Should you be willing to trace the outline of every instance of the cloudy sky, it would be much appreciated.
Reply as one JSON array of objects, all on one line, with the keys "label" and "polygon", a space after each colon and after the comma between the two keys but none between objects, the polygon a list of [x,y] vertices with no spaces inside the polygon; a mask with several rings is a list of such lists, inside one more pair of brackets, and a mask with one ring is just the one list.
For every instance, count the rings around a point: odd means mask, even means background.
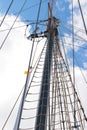
[{"label": "cloudy sky", "polygon": [[[1,50],[0,48],[0,129],[2,129],[2,127],[6,119],[14,104],[16,99],[24,85],[26,77],[26,75],[24,75],[24,71],[27,70],[32,42],[28,40],[25,35],[26,25],[30,23],[28,22],[35,21],[37,17],[38,6],[39,2],[38,0],[27,0],[27,1],[15,24],[4,44],[2,48]],[[87,35],[85,35],[84,27],[79,9],[77,0],[74,0],[74,18],[75,34],[80,36],[75,37],[75,55],[76,59],[75,63],[75,67],[77,90],[79,93],[80,98],[84,107],[87,116],[87,81],[87,51]],[[71,45],[70,45],[72,41],[71,36],[71,27],[72,27],[71,23],[71,19],[72,7],[71,0],[62,0],[64,1],[59,0],[55,0],[54,9],[54,14],[60,21],[60,25],[59,29],[62,35],[62,36],[65,40],[65,45],[68,59],[70,67],[72,73],[72,49]],[[24,0],[14,0],[10,10],[9,11],[4,21],[0,27],[0,45],[2,44],[9,30],[17,16],[20,9],[24,2]],[[11,1],[12,0],[1,0],[0,3],[0,24],[2,20],[9,5]],[[48,16],[47,9],[48,11],[47,4],[49,0],[43,0],[43,3],[41,8],[40,19],[47,19]],[[14,118],[17,112],[18,107],[16,107],[14,112],[10,120],[5,129],[6,130],[12,130],[14,122]],[[80,0],[84,16],[85,21],[87,24],[87,11],[86,13],[87,5],[87,0]],[[40,31],[44,30],[44,27],[39,25],[39,28],[42,30]],[[32,28],[35,28],[30,26],[32,32]]]}]

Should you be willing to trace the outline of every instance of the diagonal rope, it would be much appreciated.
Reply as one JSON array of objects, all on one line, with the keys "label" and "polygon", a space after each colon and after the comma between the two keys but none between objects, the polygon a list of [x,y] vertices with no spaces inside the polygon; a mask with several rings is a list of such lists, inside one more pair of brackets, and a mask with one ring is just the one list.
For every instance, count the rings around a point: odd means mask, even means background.
[{"label": "diagonal rope", "polygon": [[[15,130],[19,129],[21,119],[22,111],[24,103],[25,97],[26,97],[26,93],[28,88],[29,78],[30,80],[30,75],[27,75],[26,79],[25,86],[22,98],[19,108],[19,109],[16,120],[15,124],[14,129]],[[29,63],[28,68],[28,73],[30,71],[32,58],[33,50],[34,49],[35,37],[33,40],[31,51]],[[40,12],[42,1],[43,0],[40,0],[40,2],[38,12],[36,24],[35,31],[38,25],[38,23]],[[36,30],[35,33],[36,35]]]},{"label": "diagonal rope", "polygon": [[87,30],[86,25],[83,14],[80,2],[80,0],[78,0],[79,7],[82,18],[84,26],[84,28],[87,36]]},{"label": "diagonal rope", "polygon": [[7,15],[7,14],[9,11],[12,5],[14,0],[12,0],[4,16],[0,24],[0,28],[3,23]]},{"label": "diagonal rope", "polygon": [[23,91],[24,87],[24,85],[20,93],[13,106],[5,122],[2,128],[2,130],[4,130],[5,127],[13,111],[21,95]]},{"label": "diagonal rope", "polygon": [[[77,122],[76,116],[76,112],[75,108],[76,110],[76,106],[75,102],[76,98],[75,85],[75,52],[74,39],[74,28],[72,28],[72,43],[73,53],[72,51],[73,55],[72,53],[73,57],[73,82],[74,92],[74,96],[73,94],[74,98],[73,96],[74,100],[74,124],[73,128],[77,128],[78,127]],[[72,0],[72,27],[74,24],[74,1]],[[79,130],[79,128],[77,129]]]},{"label": "diagonal rope", "polygon": [[25,0],[21,8],[18,13],[18,14],[15,19],[11,27],[6,36],[1,44],[0,49],[1,50],[3,46],[5,43],[5,42],[7,39],[14,25],[20,14],[25,5],[27,1],[28,0]]}]

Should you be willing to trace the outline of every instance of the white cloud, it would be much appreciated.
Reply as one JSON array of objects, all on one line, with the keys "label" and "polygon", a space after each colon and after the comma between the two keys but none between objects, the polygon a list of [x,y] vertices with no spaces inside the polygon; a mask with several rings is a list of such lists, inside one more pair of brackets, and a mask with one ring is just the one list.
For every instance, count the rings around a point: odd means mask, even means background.
[{"label": "white cloud", "polygon": [[[24,86],[26,75],[24,75],[24,71],[27,70],[29,58],[32,42],[31,42],[24,37],[25,29],[25,27],[21,28],[13,29],[7,39],[3,47],[0,51],[0,114],[0,129],[1,129],[3,124],[7,117],[15,101],[23,86]],[[2,30],[10,28],[11,25],[15,18],[16,17],[12,15],[10,16],[8,15],[5,20],[0,30]],[[0,46],[5,37],[8,31],[3,31],[5,32],[0,32]],[[26,24],[22,22],[20,18],[17,20],[20,21],[16,23],[14,27],[18,27],[19,26],[24,25]],[[2,17],[0,14],[0,19],[2,19]],[[7,130],[9,129],[8,127]],[[12,129],[11,127],[10,130]]]},{"label": "white cloud", "polygon": [[[76,45],[75,48],[76,53],[78,53],[78,52],[81,48],[79,47],[83,47],[86,43],[87,39],[87,35],[86,35],[83,23],[80,11],[78,7],[78,0],[74,0],[74,11],[73,9],[74,13],[73,11],[74,15],[73,16],[74,20],[74,24],[75,28],[74,26],[74,31],[76,35],[74,37],[74,44]],[[80,0],[81,5],[84,17],[86,25],[87,28],[87,11],[86,13],[87,7],[87,1],[85,0]],[[72,9],[71,11],[72,5],[71,0],[68,0],[71,14],[72,14]],[[72,25],[72,16],[71,16],[68,22],[67,23],[67,24]],[[69,43],[72,43],[71,37],[70,39],[68,38]],[[84,53],[83,54],[85,58],[86,53],[84,49]],[[70,37],[72,36],[70,35],[69,35]],[[86,66],[86,63],[85,64]]]},{"label": "white cloud", "polygon": [[[81,71],[79,67],[75,67],[75,77],[76,89],[81,101],[81,102],[87,116],[87,101],[86,103],[87,99],[87,95],[86,97],[87,93],[87,81],[86,83],[82,74],[83,72],[84,75],[86,79],[87,75],[87,71],[82,69],[81,68]],[[72,78],[73,80],[73,69],[74,68],[70,67]],[[82,73],[81,72],[82,70]]]},{"label": "white cloud", "polygon": [[[80,0],[80,3],[82,7],[85,6],[87,6],[87,1],[85,0]],[[74,8],[78,8],[78,0],[73,0],[73,4]],[[69,8],[71,9],[72,8],[72,4],[70,4]],[[66,0],[70,3],[71,3],[71,0]]]},{"label": "white cloud", "polygon": [[64,8],[63,3],[62,1],[58,1],[57,3],[56,1],[56,5],[58,9],[58,10],[63,11],[65,10],[65,6]]},{"label": "white cloud", "polygon": [[84,63],[83,64],[84,68],[87,69],[87,62],[86,62]]},{"label": "white cloud", "polygon": [[[83,69],[80,70],[79,67],[75,67],[75,76],[76,86],[78,93],[80,96],[80,97],[83,107],[85,110],[86,116],[87,114],[87,103],[86,105],[87,97],[86,99],[87,95],[86,97],[87,93],[87,82],[85,82],[84,78],[81,73],[81,70],[84,75],[86,79],[87,75],[87,71]],[[82,30],[82,32],[79,31],[75,29],[76,30],[74,30],[76,34],[87,40],[87,35],[85,33],[83,24],[82,19],[78,6],[78,1],[76,0],[74,0],[74,17],[73,15],[74,19],[74,26],[75,26]],[[85,23],[87,23],[87,14],[86,9],[87,11],[87,0],[80,0],[83,13],[85,19]],[[78,41],[75,41],[75,44],[78,45],[83,46],[85,43],[86,42],[79,39]],[[72,5],[71,0],[65,0],[69,2],[69,8],[71,12],[72,10],[71,11]],[[83,63],[83,64],[85,68],[87,67],[87,63]],[[72,23],[71,20],[73,18],[70,18],[69,22],[68,20],[68,23]],[[77,52],[79,48],[80,50],[80,47],[75,48],[75,49]],[[84,49],[84,54],[83,54],[85,57],[86,53]],[[72,74],[72,67],[70,67],[71,72]],[[87,24],[86,25],[87,27]]]},{"label": "white cloud", "polygon": [[[3,47],[0,51],[0,87],[0,123],[0,129],[1,129],[4,123],[16,100],[19,94],[25,83],[26,77],[27,76],[23,73],[27,70],[29,62],[30,54],[32,43],[32,41],[26,39],[24,35],[25,33],[25,28],[26,28],[25,23],[24,24],[20,18],[19,18],[14,27],[23,26],[21,25],[25,26],[22,28],[13,29],[7,39]],[[11,15],[10,17],[8,14],[0,30],[2,30],[10,28],[11,25],[15,18],[15,16]],[[14,122],[17,113],[18,105],[13,113],[10,120],[9,121],[5,129],[6,130],[13,130]],[[8,31],[2,31],[4,32],[0,32],[0,46]],[[38,48],[41,52],[41,49],[45,40],[42,40],[40,45],[38,42]],[[39,51],[37,51],[35,56],[37,57],[39,55]],[[0,15],[1,16],[0,18],[1,20],[3,16]],[[34,48],[35,50],[35,47]]]},{"label": "white cloud", "polygon": [[[74,35],[74,43],[76,46],[75,47],[75,51],[78,51],[80,48],[82,46],[86,43],[87,39],[87,35],[86,35],[82,19],[80,11],[78,7],[78,1],[76,0],[74,0],[74,13],[73,11],[74,15],[73,14],[74,22],[74,27],[75,25],[74,29],[74,33],[77,35]],[[66,52],[70,51],[72,47],[73,46],[69,44],[73,44],[72,39],[72,34],[65,34],[63,35],[65,35],[64,40],[65,38],[65,42],[67,45],[65,46],[68,46],[66,50]],[[86,24],[87,22],[87,14],[86,9],[87,11],[86,7],[87,9],[87,1],[86,0],[82,0],[84,1],[81,1],[81,5],[85,21]],[[70,29],[71,31],[71,33],[72,33],[71,27],[72,25],[72,14],[69,18],[69,20],[67,22],[67,29]],[[71,15],[72,13],[72,9],[71,11],[72,5],[71,0],[66,0],[64,1],[69,2],[69,6],[70,7],[69,10]],[[87,27],[87,24],[86,25]]]},{"label": "white cloud", "polygon": [[[87,102],[86,104],[87,98],[86,99],[87,95],[86,97],[87,93],[87,83],[84,79],[84,78],[81,73],[82,70],[82,72],[85,77],[86,80],[87,78],[86,79],[87,75],[87,70],[81,69],[80,71],[79,67],[75,67],[75,73],[76,89],[77,91],[81,100],[81,102],[87,116]],[[80,12],[78,6],[77,0],[74,0],[74,26],[75,26],[82,30],[82,32],[79,31],[75,29],[76,30],[74,30],[76,34],[87,40],[87,35],[85,33],[83,24]],[[87,11],[86,13],[87,7],[87,0],[82,0],[82,1],[80,0],[83,13],[85,19],[85,23],[87,23]],[[79,46],[83,46],[85,43],[85,41],[80,40],[80,37],[78,41],[76,39],[75,44],[78,45],[78,47],[75,47],[75,52],[76,50],[78,54],[78,50],[81,48]],[[70,11],[72,11],[71,9],[72,7],[71,0],[66,0],[66,2],[69,2],[69,7]],[[85,63],[87,62],[83,63],[85,69],[87,69],[87,63]],[[68,38],[69,43],[73,43],[72,42],[71,38]],[[68,21],[69,24],[72,24],[71,20],[73,18],[69,18],[71,19]],[[85,59],[86,53],[85,49],[83,54],[84,56]],[[72,67],[70,67],[71,73],[72,75],[72,71],[73,73]],[[71,61],[72,59],[69,59],[69,62],[72,63],[72,61]],[[70,49],[67,49],[67,53],[69,50]],[[64,39],[67,41],[67,38]],[[71,36],[70,34],[69,36]],[[86,25],[87,27],[87,24]]]},{"label": "white cloud", "polygon": [[[78,4],[78,0],[74,0],[74,17],[73,15],[74,19],[74,26],[75,26],[81,29],[84,29],[83,23],[80,11]],[[87,1],[86,0],[82,0],[80,1],[82,10],[84,17],[85,23],[87,23],[87,16],[86,18],[87,14],[87,10],[86,12],[87,6]],[[86,38],[86,36],[81,34],[81,33],[79,30],[78,33],[79,34],[83,37]],[[72,12],[72,4],[70,1],[69,7],[70,5],[70,9]],[[71,19],[70,21],[67,21],[71,23]]]},{"label": "white cloud", "polygon": [[[7,116],[13,105],[16,98],[23,86],[24,85],[26,76],[24,75],[24,71],[27,70],[28,61],[31,47],[31,42],[28,41],[24,36],[25,31],[25,27],[23,28],[15,29],[11,31],[11,32],[2,49],[3,50],[0,50],[0,87],[0,97],[1,95],[0,102],[0,130]],[[87,90],[86,88],[87,84],[81,80],[84,78],[82,77],[78,67],[75,68],[76,74],[76,80],[81,98],[82,103],[85,108],[86,114],[87,112],[87,103],[86,105],[87,97]],[[14,21],[15,17],[16,16],[10,15],[12,16],[7,16],[6,20],[3,25],[0,29],[1,30],[10,28],[12,21]],[[74,11],[75,25],[81,28],[83,28],[80,15],[78,11],[76,11],[75,13]],[[0,44],[1,44],[7,32],[3,32],[1,33],[0,34]],[[19,26],[24,25],[26,24],[22,22],[20,18],[17,20],[20,21],[16,23],[15,26]],[[86,0],[83,0],[82,4],[85,8],[86,10],[85,4]],[[85,76],[86,78],[87,76],[87,71],[81,70],[84,72]],[[77,7],[77,3],[74,1],[74,7]],[[2,19],[2,15],[0,13],[0,19]],[[69,43],[71,43],[71,39],[69,39]],[[86,11],[85,13],[85,19],[86,17]],[[87,64],[85,63],[84,64],[85,67]],[[6,130],[7,130],[10,128],[8,127]],[[68,0],[67,0],[68,2],[70,1]],[[83,44],[82,42],[81,46]],[[11,128],[9,129],[11,130]],[[78,33],[79,35],[79,32]]]}]

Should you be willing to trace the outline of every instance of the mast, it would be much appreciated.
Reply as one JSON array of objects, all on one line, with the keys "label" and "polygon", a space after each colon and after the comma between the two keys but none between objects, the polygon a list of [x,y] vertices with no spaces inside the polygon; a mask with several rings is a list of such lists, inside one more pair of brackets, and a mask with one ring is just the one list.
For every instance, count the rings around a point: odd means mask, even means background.
[{"label": "mast", "polygon": [[[34,38],[43,37],[42,34],[47,38],[46,46],[43,48],[42,53],[38,61],[30,84],[29,85],[29,80],[30,76],[28,73],[27,78],[24,91],[20,105],[15,125],[14,130],[32,130],[30,129],[37,130],[85,130],[84,127],[84,121],[87,120],[84,110],[82,106],[79,98],[72,81],[68,66],[63,57],[62,54],[58,37],[58,33],[57,28],[59,24],[59,20],[52,16],[52,5],[48,3],[49,15],[47,26],[47,30],[45,32],[41,33],[41,35],[37,33],[32,34],[28,37]],[[36,76],[37,72],[41,69],[41,64],[39,63],[43,61],[39,60],[43,57],[43,52],[45,49],[43,65],[42,77]],[[20,128],[20,123],[22,120],[24,121],[28,120],[28,127],[24,128]],[[40,85],[35,85],[36,81],[36,78],[41,78],[41,83],[39,80]],[[38,88],[35,88],[31,91],[31,90],[34,86],[37,87],[36,86],[40,87],[40,90],[38,94]],[[37,100],[34,100],[35,96],[33,96],[34,94],[38,95],[38,96]],[[36,111],[32,113],[36,115],[31,116],[31,110],[35,110]],[[26,114],[21,115],[23,111],[24,112],[27,111],[27,116],[25,116]],[[34,125],[33,127],[29,127],[34,120]],[[27,98],[27,97],[32,95],[32,97],[33,98]],[[28,72],[30,71],[30,64],[29,67]],[[27,103],[26,102],[29,104],[27,105],[23,105]],[[35,94],[35,90],[33,90],[37,89]],[[36,101],[37,103],[39,105],[36,105]],[[30,108],[27,108],[28,106],[29,105]],[[33,108],[32,106],[31,104],[33,104]],[[28,118],[28,114],[29,112],[29,116]],[[75,109],[74,107],[75,104]]]},{"label": "mast", "polygon": [[[48,20],[42,20],[38,21],[40,12],[41,4],[42,0],[40,0],[40,4],[39,7],[37,21],[33,23],[37,25],[36,26],[35,31],[26,38],[29,39],[33,40],[33,42],[30,57],[28,69],[29,70],[25,72],[27,75],[21,100],[18,111],[17,116],[13,130],[85,130],[85,120],[87,123],[87,118],[86,116],[80,100],[78,94],[76,90],[75,85],[72,81],[71,75],[70,72],[66,58],[66,53],[65,55],[64,53],[65,57],[63,57],[61,49],[61,47],[59,39],[58,31],[57,27],[59,26],[59,21],[58,19],[54,17],[52,13],[54,0],[50,0],[50,3],[48,3],[48,9],[49,11]],[[40,54],[35,64],[34,63],[34,57],[36,53],[37,44],[35,50],[33,49],[34,45],[35,39],[41,38],[42,38],[46,37],[46,41]],[[46,31],[37,33],[37,29],[38,29],[37,23],[41,22],[45,22],[43,21],[47,22],[47,27]],[[14,108],[15,107],[13,107],[11,112],[6,121],[2,129],[3,130],[4,130],[6,124]],[[83,16],[82,11],[81,12],[84,25],[85,23]],[[15,106],[20,96],[19,96],[14,106]],[[41,39],[39,39],[37,43],[38,44],[40,40]],[[86,28],[85,26],[85,30],[87,31]],[[64,49],[63,47],[63,51],[65,51]],[[79,5],[80,7],[80,2]],[[81,11],[81,6],[80,9]],[[74,46],[73,49],[74,51]],[[32,70],[32,75],[31,73]]]},{"label": "mast", "polygon": [[38,115],[36,119],[36,121],[35,130],[46,130],[46,120],[47,110],[49,102],[48,97],[49,97],[50,83],[51,68],[52,60],[52,53],[54,41],[54,29],[53,22],[54,24],[52,13],[52,9],[49,3],[48,2],[49,13],[48,26],[47,24],[48,41],[46,50],[46,54],[44,64],[44,68],[43,72],[42,81],[40,95],[37,114]]}]

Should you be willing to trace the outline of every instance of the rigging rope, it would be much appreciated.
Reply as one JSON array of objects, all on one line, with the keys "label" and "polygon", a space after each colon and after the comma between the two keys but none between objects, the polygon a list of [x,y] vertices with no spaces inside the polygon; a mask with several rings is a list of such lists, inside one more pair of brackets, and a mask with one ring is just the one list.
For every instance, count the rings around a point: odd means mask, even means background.
[{"label": "rigging rope", "polygon": [[[2,130],[4,130],[5,127],[22,93],[22,91],[23,91],[24,87],[22,89],[17,99],[16,99],[16,101],[15,101],[14,105],[13,105],[12,110],[10,112],[2,128]],[[42,51],[40,55],[39,58],[37,58],[37,60],[34,66],[35,67],[36,64],[37,64],[38,59],[39,59],[42,53]],[[24,110],[28,110],[26,108],[23,108]],[[32,110],[33,108],[31,108]],[[32,84],[30,83],[30,84]],[[31,94],[29,93],[29,94]],[[34,108],[34,109],[36,109]],[[28,94],[28,93],[27,94]],[[37,93],[36,93],[37,94]],[[29,109],[28,109],[29,110]]]},{"label": "rigging rope", "polygon": [[4,16],[0,24],[0,28],[3,23],[6,17],[8,12],[10,9],[12,5],[14,0],[12,0]]},{"label": "rigging rope", "polygon": [[66,25],[71,27],[77,30],[78,31],[83,32],[81,33],[85,33],[84,29],[81,28],[71,24],[72,23],[69,23],[65,24],[62,20],[61,22],[62,24],[66,26]]},{"label": "rigging rope", "polygon": [[60,36],[60,40],[61,40],[64,52],[64,54],[66,62],[68,68],[69,70],[69,67],[67,57],[65,47],[64,45],[65,39],[62,38],[61,31],[59,29]]},{"label": "rigging rope", "polygon": [[18,13],[18,14],[15,19],[11,27],[3,41],[0,46],[0,50],[1,50],[3,46],[5,43],[5,42],[7,39],[15,23],[21,12],[25,5],[27,1],[28,0],[25,0],[21,8]]},{"label": "rigging rope", "polygon": [[[17,26],[12,28],[11,30],[12,30],[25,27],[27,25],[20,25],[22,26]],[[3,32],[10,30],[9,28],[7,29],[0,30],[0,33]]]},{"label": "rigging rope", "polygon": [[[32,22],[32,23],[27,24],[27,26],[24,24],[20,26],[13,27],[12,30],[14,29],[21,28],[26,26],[26,29],[27,29],[29,25],[36,24],[36,21],[33,22],[33,19]],[[9,31],[11,29],[9,28],[1,30],[0,29],[0,34],[2,32]],[[47,20],[40,20],[38,24],[46,26],[45,24],[39,24],[42,22],[47,22]],[[18,22],[22,22],[24,21],[20,21]],[[24,22],[26,22],[25,20]],[[17,21],[16,20],[16,22],[17,22]],[[28,22],[29,22],[29,21],[28,20]],[[25,30],[25,31],[26,31],[27,30]]]},{"label": "rigging rope", "polygon": [[[57,130],[61,125],[61,129],[63,129],[63,126],[62,125],[64,124],[65,129],[70,130],[71,130],[74,123],[74,119],[68,120],[68,116],[71,117],[73,115],[74,109],[70,109],[71,106],[74,105],[74,99],[72,97],[74,94],[72,82],[70,76],[70,75],[67,69],[68,69],[64,61],[63,57],[61,57],[61,52],[60,50],[58,54],[58,50],[55,49],[56,48],[56,46],[53,51],[54,53],[53,57],[52,72],[52,83],[50,83],[50,84],[53,89],[50,89],[49,93],[51,94],[50,99],[51,102],[53,99],[53,104],[51,103],[49,107],[49,109],[53,108],[53,111],[51,111],[50,115],[52,119],[50,123],[50,127],[52,128],[56,128],[57,126]],[[32,80],[32,84],[30,86],[29,92],[26,94],[28,94],[25,101],[25,104],[23,109],[24,111],[23,115],[21,119],[26,125],[25,126],[26,128],[21,128],[21,125],[19,130],[31,129],[34,129],[34,125],[35,123],[34,121],[37,116],[39,116],[40,115],[36,115],[36,111],[38,107],[37,105],[36,107],[35,101],[37,104],[39,100],[42,100],[38,98],[37,99],[37,95],[41,94],[38,92],[37,92],[39,88],[42,85],[38,85],[38,88],[35,83],[36,83],[36,71],[39,71],[40,71],[41,67],[39,65],[45,62],[39,63],[40,61],[38,61],[38,65],[37,70],[35,70],[35,75]],[[77,116],[77,123],[82,125],[81,126],[83,127],[83,122],[85,119],[85,118],[81,112],[83,108],[82,107],[80,104],[80,101],[76,92],[76,98],[75,103],[77,104],[76,107],[76,113],[79,113],[79,119]],[[28,121],[33,123],[32,124],[31,126],[29,125],[28,128],[26,122]],[[64,118],[65,116],[65,113],[67,117],[65,121],[65,117],[64,120],[64,123],[61,119],[62,119],[62,113]],[[69,127],[65,125],[70,123],[72,125]],[[49,128],[49,121],[46,125],[47,128]],[[34,114],[31,115],[31,109]],[[49,111],[46,116],[49,117]],[[42,62],[43,56],[43,55],[42,54],[41,60]],[[58,70],[56,71],[54,71],[54,68]],[[33,88],[33,85],[35,85],[35,86],[34,90]],[[58,77],[56,77],[56,76],[58,72]],[[39,80],[38,78],[39,82],[42,82]],[[46,107],[45,105],[42,107]],[[43,116],[45,116],[44,113]],[[57,117],[61,116],[60,117],[60,118]],[[56,65],[55,63],[56,60]],[[33,95],[36,95],[36,97],[35,96]],[[56,103],[55,101],[56,98]],[[55,118],[56,120],[53,119]],[[37,76],[39,76],[38,74]],[[45,83],[44,85],[46,85]],[[36,92],[35,90],[36,88]],[[27,101],[27,105],[26,103]],[[62,108],[61,106],[62,104]],[[29,112],[29,116],[28,114]],[[41,77],[40,78],[41,80]],[[47,90],[46,91],[47,93]],[[44,91],[43,92],[44,94]],[[58,94],[55,94],[56,93]],[[35,107],[32,107],[33,106]],[[58,119],[60,120],[57,120]]]},{"label": "rigging rope", "polygon": [[13,106],[5,122],[2,128],[2,130],[4,130],[5,127],[13,111],[21,95],[24,88],[25,87],[23,87],[20,93]]},{"label": "rigging rope", "polygon": [[86,78],[83,73],[81,68],[75,55],[75,61],[76,59],[77,65],[78,65],[83,78],[86,84],[87,84],[87,82]]},{"label": "rigging rope", "polygon": [[[21,103],[19,107],[18,115],[16,116],[18,116],[15,123],[14,129],[19,129],[21,119],[22,111],[24,103],[25,97],[26,97],[26,93],[28,88],[28,86],[30,75],[27,75],[26,79],[25,86],[22,98]],[[32,44],[32,45],[30,57],[28,68],[28,73],[30,70],[31,66],[32,56],[34,47],[35,37]],[[38,25],[38,23],[40,12],[42,1],[43,0],[40,0],[40,2],[38,12],[36,24],[35,31],[37,27]],[[35,33],[36,35],[36,30]]]},{"label": "rigging rope", "polygon": [[[74,38],[77,37],[84,41],[85,42],[87,42],[87,40],[81,36],[75,33],[74,34]],[[63,24],[62,27],[63,25],[63,30],[65,28],[70,34],[71,32],[70,28],[69,28]]]},{"label": "rigging rope", "polygon": [[[67,37],[70,38],[70,36],[67,36],[63,34],[62,32],[64,32],[64,26],[63,27],[61,27],[61,30],[63,31],[61,32],[62,35],[60,35],[60,41],[62,41],[61,38],[62,37],[62,39],[65,39]],[[80,45],[74,44],[75,47],[78,47],[82,49],[87,49],[86,47],[80,46]],[[66,46],[71,46],[72,44],[68,42],[66,42],[66,40],[64,40],[64,45],[66,45]],[[79,39],[77,39],[77,36],[74,35],[74,39],[79,40]],[[80,38],[81,41],[84,41],[85,39]],[[70,32],[70,30],[66,28]],[[86,40],[85,42],[87,42]],[[59,29],[60,30],[60,29]],[[60,32],[59,32],[60,33]],[[79,37],[79,36],[78,36]],[[61,42],[60,42],[61,43]]]},{"label": "rigging rope", "polygon": [[78,0],[79,7],[82,18],[84,26],[84,28],[87,36],[87,30],[86,25],[83,14],[81,6],[80,1]]},{"label": "rigging rope", "polygon": [[[83,107],[82,108],[81,101],[80,100],[78,100],[80,104],[82,112],[83,111],[83,114],[84,114],[84,120],[87,121],[87,117],[86,117]],[[84,80],[87,83],[87,81],[80,67],[79,67],[80,70]],[[78,97],[77,92],[75,92]],[[78,62],[76,61],[78,65],[79,66]],[[76,58],[75,59],[77,60]],[[76,101],[74,103],[76,102]],[[75,89],[75,88],[74,88]],[[74,90],[75,91],[75,90]],[[76,110],[75,110],[76,111]],[[81,118],[81,117],[80,118]],[[78,125],[77,126],[78,126]]]},{"label": "rigging rope", "polygon": [[[76,98],[75,85],[76,84],[75,81],[75,53],[74,40],[74,28],[72,28],[72,42],[73,54],[72,53],[73,57],[72,56],[73,60],[73,82],[74,92],[74,96],[73,94],[74,98],[73,96],[74,100],[74,124],[73,128],[77,128],[78,126],[79,125],[75,122],[77,122],[76,115],[76,106],[75,102]],[[72,0],[72,27],[74,24],[74,9],[73,11],[74,7],[74,1]],[[78,127],[78,129],[79,129],[79,128]]]},{"label": "rigging rope", "polygon": [[[2,130],[4,130],[4,128],[5,128],[7,123],[8,123],[9,118],[10,118],[13,111],[21,95],[23,91],[24,87],[23,87],[20,93],[13,106],[4,124],[2,128]],[[39,58],[40,61],[40,58],[46,45],[46,42],[39,56],[37,59],[36,63],[34,64],[34,68],[35,67],[38,61]],[[35,108],[31,108],[29,109],[23,108],[23,110],[28,110],[37,109]],[[26,93],[28,94],[32,94],[34,93]],[[36,95],[38,94],[38,93],[33,94]],[[30,82],[30,84],[31,84],[31,83]],[[29,91],[29,90],[28,89],[28,91]]]},{"label": "rigging rope", "polygon": [[[25,12],[25,11],[30,9],[34,7],[39,5],[39,1],[38,3],[34,4],[31,6],[27,8],[25,8],[21,11],[24,12]],[[47,1],[47,0],[43,0],[42,3],[48,2]],[[13,15],[17,15],[18,12],[17,12]]]},{"label": "rigging rope", "polygon": [[[35,29],[35,33],[36,35],[36,31],[38,24],[38,23],[40,12],[42,1],[43,0],[40,0],[38,12],[36,23]],[[31,51],[30,60],[29,66],[33,66],[31,64],[32,56],[34,47],[35,37],[33,40],[32,47]]]},{"label": "rigging rope", "polygon": [[[64,52],[66,59],[67,60],[66,54],[64,45],[66,44],[64,38],[62,38],[62,36],[59,30],[60,36],[60,37],[64,51]],[[87,82],[87,81],[81,69],[77,59],[75,55],[75,59],[80,70],[82,76],[85,82],[86,84]],[[78,46],[74,44],[74,46],[80,47]],[[83,49],[87,49],[87,48],[83,48]],[[67,65],[68,65],[68,61],[67,61]],[[63,41],[64,39],[64,43]],[[70,45],[72,45],[71,43]],[[69,66],[68,67],[69,69]]]}]

